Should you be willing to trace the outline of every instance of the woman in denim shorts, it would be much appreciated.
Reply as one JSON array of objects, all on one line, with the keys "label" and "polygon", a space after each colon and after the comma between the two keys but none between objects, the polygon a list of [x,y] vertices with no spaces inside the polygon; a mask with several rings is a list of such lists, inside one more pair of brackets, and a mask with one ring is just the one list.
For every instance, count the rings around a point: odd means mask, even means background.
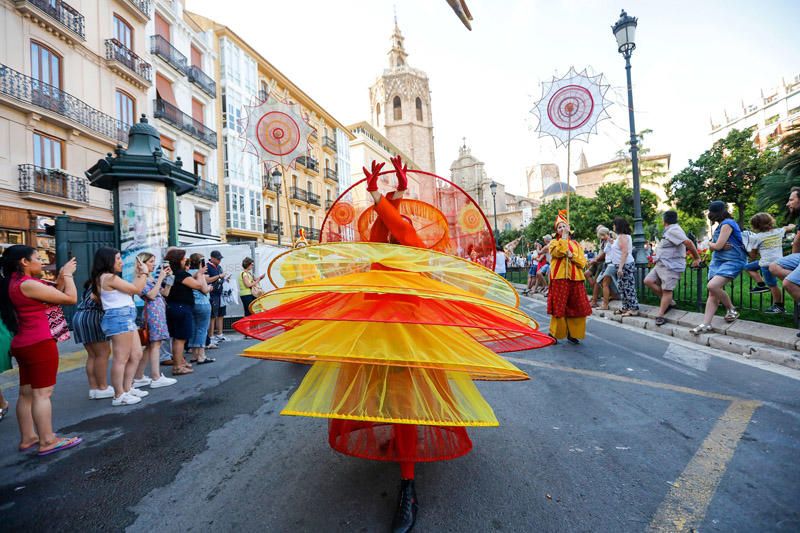
[{"label": "woman in denim shorts", "polygon": [[111,373],[111,380],[114,391],[113,406],[133,405],[140,402],[142,397],[147,396],[147,392],[134,388],[132,384],[137,367],[142,356],[142,349],[137,331],[136,312],[133,295],[141,293],[147,278],[146,266],[139,261],[135,263],[135,279],[131,284],[120,277],[123,265],[120,253],[117,249],[103,247],[95,253],[91,277],[96,297],[100,300],[104,313],[101,323],[102,332],[111,339],[113,358]]},{"label": "woman in denim shorts", "polygon": [[[205,349],[207,335],[211,319],[211,306],[209,296],[210,286],[208,286],[209,291],[205,291],[195,289],[192,291],[194,296],[193,318],[194,322],[194,331],[188,342],[188,346],[192,351],[192,362],[199,364],[213,363],[217,359],[206,356]],[[195,253],[190,256],[190,265],[189,272],[192,276],[196,276],[201,269],[205,272],[205,260],[202,254]]]}]

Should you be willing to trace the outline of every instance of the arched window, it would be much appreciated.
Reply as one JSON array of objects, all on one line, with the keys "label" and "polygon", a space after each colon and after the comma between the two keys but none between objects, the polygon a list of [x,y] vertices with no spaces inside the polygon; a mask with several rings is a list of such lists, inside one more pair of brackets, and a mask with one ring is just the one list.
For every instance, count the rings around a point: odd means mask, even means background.
[{"label": "arched window", "polygon": [[403,59],[400,57],[397,58],[396,66],[398,67],[403,66]]},{"label": "arched window", "polygon": [[395,96],[393,100],[393,116],[394,120],[402,120],[402,113],[401,100],[399,96]]},{"label": "arched window", "polygon": [[381,109],[379,102],[377,105],[376,103],[376,126],[380,127]]},{"label": "arched window", "polygon": [[417,121],[422,122],[423,120],[423,108],[421,99],[417,96],[415,104],[416,110],[416,117]]},{"label": "arched window", "polygon": [[512,225],[510,221],[506,220],[504,223],[504,231],[509,231],[512,229]]}]

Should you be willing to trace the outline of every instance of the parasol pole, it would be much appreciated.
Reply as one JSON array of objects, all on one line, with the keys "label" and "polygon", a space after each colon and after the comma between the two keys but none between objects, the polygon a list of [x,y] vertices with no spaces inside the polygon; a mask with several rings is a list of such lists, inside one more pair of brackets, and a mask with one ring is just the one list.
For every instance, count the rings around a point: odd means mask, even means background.
[{"label": "parasol pole", "polygon": [[566,200],[567,220],[568,224],[571,224],[570,199],[570,184],[571,158],[571,114],[569,120],[568,134],[567,147],[567,169],[566,182],[567,186],[566,193]]}]

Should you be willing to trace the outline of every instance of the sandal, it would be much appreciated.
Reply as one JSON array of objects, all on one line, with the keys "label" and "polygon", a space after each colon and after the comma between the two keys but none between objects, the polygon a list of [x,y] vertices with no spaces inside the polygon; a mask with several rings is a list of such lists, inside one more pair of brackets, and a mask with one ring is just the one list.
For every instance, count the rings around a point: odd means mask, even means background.
[{"label": "sandal", "polygon": [[713,329],[711,325],[701,324],[690,330],[690,333],[697,335],[704,333],[709,333],[713,331]]},{"label": "sandal", "polygon": [[661,316],[659,316],[655,318],[655,325],[657,326],[661,326],[665,324],[667,322],[666,321],[665,317]]},{"label": "sandal", "polygon": [[627,311],[621,308],[617,308],[619,309],[614,310],[614,315],[622,315],[622,314]]},{"label": "sandal", "polygon": [[639,315],[639,311],[637,310],[630,309],[625,311],[620,315],[623,317],[634,317]]},{"label": "sandal", "polygon": [[20,445],[18,448],[20,452],[28,452],[34,450],[32,449],[36,447],[40,444],[38,440],[26,446],[24,446]]},{"label": "sandal", "polygon": [[7,402],[5,406],[5,407],[0,408],[0,422],[8,413],[10,408],[10,404]]},{"label": "sandal", "polygon": [[193,373],[193,369],[185,367],[176,367],[178,368],[173,368],[172,375],[175,376],[185,375]]},{"label": "sandal", "polygon": [[79,437],[75,437],[69,438],[64,437],[59,439],[54,447],[47,450],[37,452],[37,456],[41,457],[55,453],[61,451],[72,448],[80,444],[83,440]]},{"label": "sandal", "polygon": [[739,312],[734,308],[728,310],[724,318],[725,321],[730,323],[733,322],[739,318]]},{"label": "sandal", "polygon": [[195,362],[199,365],[216,362],[215,361],[217,360],[214,358],[207,357],[202,360],[198,360]]}]

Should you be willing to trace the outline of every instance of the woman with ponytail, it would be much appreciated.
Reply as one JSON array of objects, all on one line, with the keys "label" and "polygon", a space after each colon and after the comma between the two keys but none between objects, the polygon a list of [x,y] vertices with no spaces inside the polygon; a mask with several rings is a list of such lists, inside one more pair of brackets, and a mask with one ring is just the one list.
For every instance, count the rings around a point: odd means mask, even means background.
[{"label": "woman with ponytail", "polygon": [[14,335],[11,344],[11,354],[19,364],[20,391],[16,411],[21,437],[19,451],[28,451],[38,445],[38,455],[43,456],[77,446],[81,441],[80,437],[57,437],[52,428],[51,396],[55,385],[59,359],[56,342],[51,332],[48,314],[52,305],[71,305],[77,302],[77,292],[73,277],[76,267],[76,259],[71,259],[61,268],[54,287],[41,282],[42,264],[36,249],[23,245],[15,245],[6,249],[0,261],[2,265],[0,281],[0,316],[6,326]]}]

